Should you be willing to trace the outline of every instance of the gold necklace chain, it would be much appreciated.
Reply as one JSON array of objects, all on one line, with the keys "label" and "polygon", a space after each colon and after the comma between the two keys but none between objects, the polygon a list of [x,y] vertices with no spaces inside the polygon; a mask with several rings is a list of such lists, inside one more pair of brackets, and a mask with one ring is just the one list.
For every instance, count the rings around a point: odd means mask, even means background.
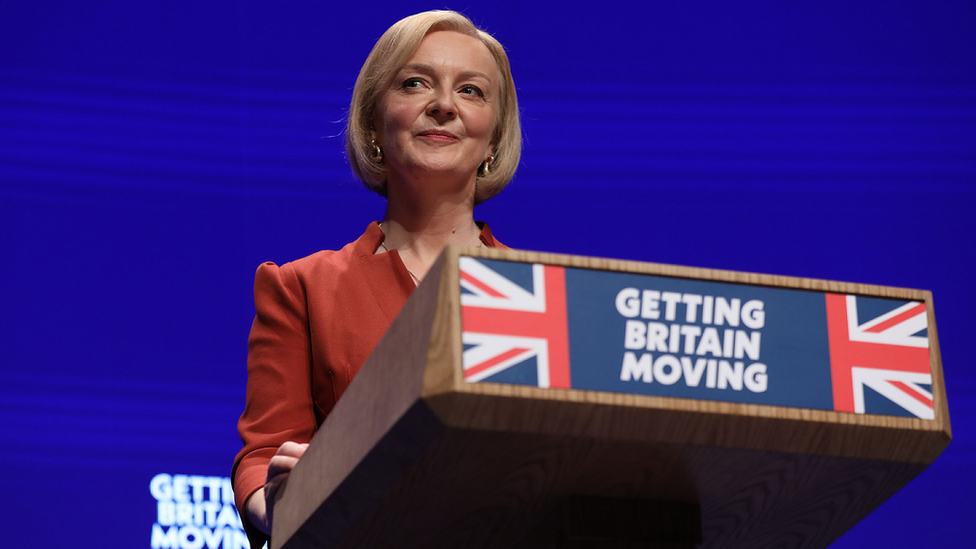
[{"label": "gold necklace chain", "polygon": [[[412,278],[416,285],[420,285],[420,279],[408,268],[403,264],[405,268]],[[384,239],[384,241],[381,241],[381,247],[387,252],[391,251],[387,246]],[[401,258],[401,263],[403,263],[402,260]]]},{"label": "gold necklace chain", "polygon": [[[417,275],[413,273],[410,269],[406,267],[401,258],[401,262],[408,273],[412,278],[416,285],[420,286],[419,285],[421,281]],[[380,244],[383,249],[388,253],[391,251],[385,243],[385,238],[386,236],[384,232],[384,240]],[[484,241],[479,234],[479,243],[477,247],[483,247]],[[378,228],[382,229],[382,222],[378,222]]]}]

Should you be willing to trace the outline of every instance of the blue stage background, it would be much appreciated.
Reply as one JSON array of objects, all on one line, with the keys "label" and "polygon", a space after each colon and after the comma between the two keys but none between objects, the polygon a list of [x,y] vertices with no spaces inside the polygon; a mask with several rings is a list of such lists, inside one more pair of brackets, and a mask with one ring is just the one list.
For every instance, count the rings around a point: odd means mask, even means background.
[{"label": "blue stage background", "polygon": [[[149,547],[159,510],[148,485],[157,473],[227,477],[239,442],[234,425],[243,405],[247,332],[253,315],[253,271],[262,261],[282,262],[345,244],[383,213],[384,201],[357,184],[344,157],[342,124],[357,71],[376,38],[400,16],[445,5],[420,2],[122,2],[73,3],[42,0],[6,3],[0,10],[0,251],[0,470],[4,471],[0,523],[9,547]],[[965,358],[973,332],[976,205],[976,3],[963,1],[672,2],[530,3],[452,3],[507,46],[519,91],[525,138],[522,166],[508,190],[475,211],[504,243],[519,248],[929,289],[933,294],[955,441],[933,466],[834,545],[839,548],[961,546],[974,537],[976,375]]]}]

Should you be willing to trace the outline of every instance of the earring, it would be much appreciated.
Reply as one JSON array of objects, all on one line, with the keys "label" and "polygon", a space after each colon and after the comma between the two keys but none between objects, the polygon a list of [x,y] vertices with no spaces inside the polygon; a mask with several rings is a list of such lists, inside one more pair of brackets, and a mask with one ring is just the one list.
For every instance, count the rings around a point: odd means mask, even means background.
[{"label": "earring", "polygon": [[483,162],[479,167],[478,171],[480,176],[484,177],[490,174],[492,166],[495,160],[495,156],[491,155],[486,159]]},{"label": "earring", "polygon": [[382,148],[375,144],[375,140],[371,139],[372,151],[372,156],[373,160],[379,164],[382,164],[384,160],[384,157]]}]

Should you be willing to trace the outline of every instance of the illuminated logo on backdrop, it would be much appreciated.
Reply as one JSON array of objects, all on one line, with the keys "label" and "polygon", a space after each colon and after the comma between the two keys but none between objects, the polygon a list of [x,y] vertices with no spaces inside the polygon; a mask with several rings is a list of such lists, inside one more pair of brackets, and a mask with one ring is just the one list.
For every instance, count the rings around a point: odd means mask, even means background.
[{"label": "illuminated logo on backdrop", "polygon": [[153,477],[149,485],[150,492],[156,500],[156,521],[152,526],[150,544],[151,549],[249,549],[250,545],[243,530],[242,524],[235,506],[231,479],[224,477],[159,473]]}]

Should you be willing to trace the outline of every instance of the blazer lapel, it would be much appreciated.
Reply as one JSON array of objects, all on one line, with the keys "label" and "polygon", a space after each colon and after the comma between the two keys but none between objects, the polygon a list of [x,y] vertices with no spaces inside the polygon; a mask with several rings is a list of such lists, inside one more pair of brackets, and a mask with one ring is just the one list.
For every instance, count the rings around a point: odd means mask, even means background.
[{"label": "blazer lapel", "polygon": [[384,236],[377,223],[373,221],[357,242],[355,250],[362,275],[370,288],[375,299],[386,318],[391,323],[415,288],[414,282],[399,257],[396,250],[387,253],[375,254]]}]

